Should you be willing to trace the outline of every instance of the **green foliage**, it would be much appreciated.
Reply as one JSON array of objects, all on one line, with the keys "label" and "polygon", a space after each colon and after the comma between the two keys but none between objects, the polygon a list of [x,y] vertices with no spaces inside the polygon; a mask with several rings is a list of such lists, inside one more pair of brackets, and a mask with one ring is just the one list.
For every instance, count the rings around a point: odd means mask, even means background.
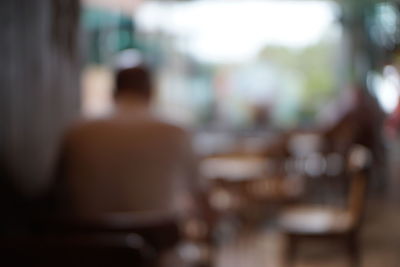
[{"label": "green foliage", "polygon": [[287,47],[277,46],[269,46],[263,49],[260,55],[261,59],[278,66],[285,71],[298,76],[302,82],[300,95],[301,97],[301,111],[299,115],[301,121],[305,119],[304,117],[312,117],[320,106],[324,102],[331,96],[335,87],[333,59],[334,59],[333,49],[333,45],[325,42],[320,42],[312,46],[301,49],[291,49]]}]

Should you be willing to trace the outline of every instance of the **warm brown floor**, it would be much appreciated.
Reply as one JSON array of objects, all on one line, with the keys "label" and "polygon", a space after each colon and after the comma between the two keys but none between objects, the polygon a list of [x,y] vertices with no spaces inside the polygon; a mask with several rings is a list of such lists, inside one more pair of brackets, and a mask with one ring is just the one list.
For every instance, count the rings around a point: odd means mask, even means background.
[{"label": "warm brown floor", "polygon": [[[362,266],[367,267],[396,267],[400,266],[400,208],[392,204],[375,201],[369,205],[362,234]],[[241,233],[235,238],[221,247],[218,251],[216,259],[216,267],[277,267],[282,266],[282,257],[285,246],[285,241],[280,233],[270,230],[264,230],[262,231],[249,231]],[[333,244],[329,243],[314,242],[312,243],[303,243],[296,261],[295,267],[335,267],[348,266],[345,250],[342,248],[340,243]]]}]

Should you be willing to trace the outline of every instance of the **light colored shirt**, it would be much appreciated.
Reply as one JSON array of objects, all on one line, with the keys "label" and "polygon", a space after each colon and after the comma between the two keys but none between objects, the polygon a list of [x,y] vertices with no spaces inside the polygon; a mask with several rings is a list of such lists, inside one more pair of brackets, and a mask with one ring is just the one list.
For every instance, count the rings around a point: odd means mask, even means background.
[{"label": "light colored shirt", "polygon": [[192,153],[190,138],[181,128],[168,124],[156,118],[144,106],[134,107],[124,106],[108,117],[76,124],[67,134],[63,146],[63,170],[72,203],[78,213],[84,216],[97,216],[105,213],[126,212],[156,212],[167,213],[184,212],[190,193],[198,190],[195,159]]}]

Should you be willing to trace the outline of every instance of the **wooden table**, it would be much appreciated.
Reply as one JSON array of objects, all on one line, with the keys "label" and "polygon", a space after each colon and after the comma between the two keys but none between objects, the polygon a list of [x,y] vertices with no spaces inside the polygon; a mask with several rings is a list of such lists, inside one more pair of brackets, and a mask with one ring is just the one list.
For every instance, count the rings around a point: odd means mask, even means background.
[{"label": "wooden table", "polygon": [[204,178],[209,180],[211,184],[210,202],[213,207],[219,210],[235,210],[250,207],[259,203],[281,202],[296,198],[302,193],[302,179],[294,177],[288,177],[280,171],[272,170],[277,161],[258,156],[236,155],[226,155],[224,156],[216,156],[205,158],[200,165],[200,171]]}]

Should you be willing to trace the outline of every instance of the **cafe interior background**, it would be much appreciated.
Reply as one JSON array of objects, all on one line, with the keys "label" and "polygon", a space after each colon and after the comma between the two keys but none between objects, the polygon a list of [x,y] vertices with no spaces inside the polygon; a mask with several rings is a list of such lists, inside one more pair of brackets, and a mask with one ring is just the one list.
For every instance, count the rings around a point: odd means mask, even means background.
[{"label": "cafe interior background", "polygon": [[[396,1],[318,0],[189,0],[185,1],[125,0],[85,0],[68,5],[60,1],[43,1],[35,7],[27,2],[6,0],[0,13],[4,15],[3,36],[10,37],[22,55],[2,49],[2,72],[12,78],[2,79],[2,132],[1,150],[3,181],[12,180],[18,193],[4,188],[2,208],[11,218],[2,228],[2,234],[27,231],[23,222],[36,207],[33,203],[46,188],[58,141],[70,121],[77,117],[98,118],[113,109],[113,73],[116,55],[133,60],[144,60],[154,72],[156,93],[152,105],[154,111],[168,121],[188,130],[193,135],[193,146],[199,158],[199,170],[203,179],[209,184],[209,202],[218,215],[218,222],[213,231],[213,242],[194,240],[182,241],[178,249],[184,267],[203,260],[214,266],[283,266],[289,261],[294,266],[400,266],[400,216],[398,209],[400,178],[399,161],[400,97],[400,6]],[[46,38],[43,27],[52,24],[63,33]],[[37,57],[42,57],[40,71],[31,71]],[[43,42],[53,42],[48,53]],[[27,22],[35,29],[33,33],[24,27]],[[18,71],[29,73],[21,81]],[[323,236],[325,241],[314,240],[313,236]],[[362,143],[352,147],[352,138]],[[299,242],[302,238],[311,236],[310,240]],[[14,206],[7,205],[8,199],[12,199]],[[13,34],[13,30],[22,30],[20,34]],[[12,56],[20,56],[16,62]]]}]

